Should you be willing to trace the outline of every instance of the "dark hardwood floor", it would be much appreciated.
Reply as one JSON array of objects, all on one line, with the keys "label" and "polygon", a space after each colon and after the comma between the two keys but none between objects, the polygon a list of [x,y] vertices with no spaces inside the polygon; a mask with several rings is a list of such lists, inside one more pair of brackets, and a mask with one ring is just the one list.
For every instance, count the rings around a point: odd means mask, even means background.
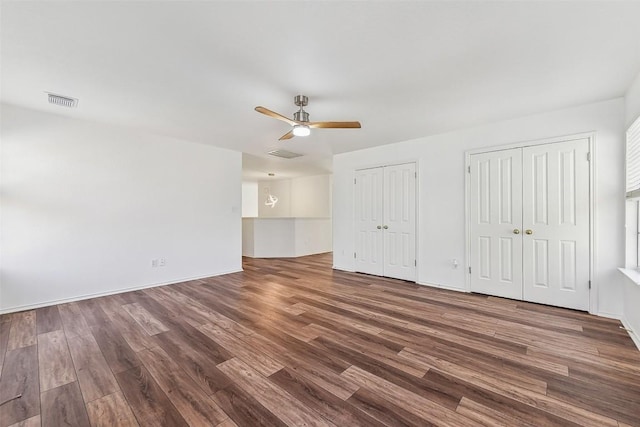
[{"label": "dark hardwood floor", "polygon": [[331,254],[292,259],[244,259],[244,272],[0,316],[0,426],[252,426],[523,426],[640,426],[640,354],[619,322],[573,311],[496,298],[446,291],[388,279],[331,270]]}]

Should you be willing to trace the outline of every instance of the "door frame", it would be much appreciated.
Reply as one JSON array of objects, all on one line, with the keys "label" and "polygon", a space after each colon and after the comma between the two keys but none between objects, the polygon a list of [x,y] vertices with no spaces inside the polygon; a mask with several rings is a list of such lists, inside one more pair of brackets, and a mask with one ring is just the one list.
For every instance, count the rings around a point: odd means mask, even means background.
[{"label": "door frame", "polygon": [[591,285],[589,295],[589,313],[598,314],[598,284],[594,271],[596,263],[596,230],[595,226],[597,217],[595,180],[596,172],[596,131],[534,140],[530,140],[495,146],[484,147],[465,151],[465,163],[464,167],[465,183],[465,263],[466,270],[465,279],[465,292],[471,292],[471,276],[469,272],[471,256],[471,238],[470,193],[471,175],[468,171],[471,164],[471,155],[534,146],[558,143],[583,139],[587,139],[590,153],[589,172],[589,258],[589,278]]},{"label": "door frame", "polygon": [[[357,167],[352,170],[352,179],[354,183],[353,190],[355,191],[355,186],[356,172],[360,170],[372,169],[382,167],[394,166],[411,163],[415,164],[416,179],[415,186],[415,240],[415,255],[416,259],[415,272],[415,279],[414,283],[419,284],[419,273],[420,263],[417,262],[419,258],[420,238],[420,218],[419,214],[420,210],[420,164],[418,158],[412,159],[404,159],[395,161],[388,163],[376,163],[363,166]],[[356,222],[355,214],[356,210],[355,205],[357,202],[355,194],[353,191],[352,204],[352,230],[354,230],[353,241],[354,255],[355,253],[357,239]],[[354,261],[353,267],[353,271],[356,272],[356,266]]]}]

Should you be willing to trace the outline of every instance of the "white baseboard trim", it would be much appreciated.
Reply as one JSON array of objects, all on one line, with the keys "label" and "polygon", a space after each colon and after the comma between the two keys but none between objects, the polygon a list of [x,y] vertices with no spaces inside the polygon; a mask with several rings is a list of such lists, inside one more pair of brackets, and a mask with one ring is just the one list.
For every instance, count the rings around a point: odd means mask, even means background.
[{"label": "white baseboard trim", "polygon": [[623,326],[627,331],[632,340],[638,349],[639,351],[640,349],[640,336],[638,336],[639,331],[634,331],[634,330],[629,322],[623,317],[624,318],[620,319]]},{"label": "white baseboard trim", "polygon": [[432,287],[447,290],[465,293],[470,293],[465,289],[463,289],[447,285],[438,284],[423,282],[416,282],[418,285]]},{"label": "white baseboard trim", "polygon": [[355,272],[355,270],[353,269],[349,269],[342,267],[338,267],[340,266],[333,265],[332,268],[334,270],[349,272]]},{"label": "white baseboard trim", "polygon": [[590,315],[591,314],[601,317],[619,320],[622,320],[622,316],[618,314],[607,313],[605,312],[591,313],[590,311]]},{"label": "white baseboard trim", "polygon": [[242,268],[239,269],[200,276],[180,279],[167,282],[163,282],[130,287],[121,289],[78,296],[48,301],[1,309],[0,314],[6,314],[39,308],[48,306],[73,302],[94,298],[139,290],[185,282],[187,281],[204,279],[210,277],[214,277],[232,273],[243,272]]}]

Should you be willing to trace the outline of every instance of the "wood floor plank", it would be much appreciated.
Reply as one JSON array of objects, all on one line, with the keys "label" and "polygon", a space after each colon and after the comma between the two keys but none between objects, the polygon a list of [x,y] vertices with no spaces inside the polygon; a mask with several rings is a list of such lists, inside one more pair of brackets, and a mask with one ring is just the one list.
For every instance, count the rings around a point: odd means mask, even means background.
[{"label": "wood floor plank", "polygon": [[377,394],[385,400],[418,416],[425,421],[434,423],[436,425],[458,427],[476,425],[470,419],[413,393],[407,391],[400,387],[355,366],[350,367],[342,375],[351,379],[370,391]]},{"label": "wood floor plank", "polygon": [[98,298],[79,301],[78,306],[88,326],[91,327],[107,325],[111,320],[104,311],[101,304],[103,300],[108,297],[101,297],[103,298]]},{"label": "wood floor plank", "polygon": [[11,427],[40,427],[41,425],[41,417],[42,416],[38,415],[25,420],[21,421],[10,426]]},{"label": "wood floor plank", "polygon": [[616,421],[606,416],[602,416],[589,410],[567,404],[560,400],[551,398],[546,395],[539,394],[515,385],[504,383],[498,378],[494,378],[455,364],[406,348],[402,353],[406,352],[416,359],[421,359],[429,366],[466,380],[481,387],[537,407],[544,407],[549,412],[585,426],[616,426]]},{"label": "wood floor plank", "polygon": [[188,424],[176,409],[163,392],[149,373],[144,367],[140,366],[116,374],[116,378],[125,397],[132,409],[140,426],[145,427],[159,426],[172,427],[188,426]]},{"label": "wood floor plank", "polygon": [[107,395],[111,395],[119,390],[116,380],[105,359],[92,333],[68,339],[69,349],[73,360],[84,401],[87,403]]},{"label": "wood floor plank", "polygon": [[120,391],[112,394],[106,395],[100,398],[87,403],[87,411],[92,427],[138,427],[139,425],[129,405]]},{"label": "wood floor plank", "polygon": [[9,350],[13,350],[18,348],[27,347],[36,344],[37,339],[36,328],[36,315],[34,310],[26,311],[12,314],[12,319],[7,348]]},{"label": "wood floor plank", "polygon": [[42,427],[74,426],[81,427],[91,427],[82,396],[77,382],[72,382],[47,391],[43,392],[41,396],[42,408]]},{"label": "wood floor plank", "polygon": [[256,370],[266,377],[283,368],[282,365],[266,355],[246,347],[244,342],[228,332],[224,329],[209,324],[205,324],[197,328],[202,332],[227,349],[236,356],[239,357],[248,363]]},{"label": "wood floor plank", "polygon": [[304,405],[284,390],[274,385],[244,362],[237,358],[233,358],[217,366],[241,388],[250,393],[265,407],[288,425],[323,426],[334,426],[334,424],[323,418],[316,412]]},{"label": "wood floor plank", "polygon": [[218,315],[213,311],[208,308],[197,301],[180,292],[176,289],[170,286],[162,286],[162,287],[147,289],[144,292],[159,303],[174,310],[178,310],[184,313],[184,320],[192,326],[197,327],[206,323],[214,322],[218,319]]},{"label": "wood floor plank", "polygon": [[536,427],[535,425],[523,422],[522,420],[503,412],[498,411],[483,405],[463,396],[455,412],[457,412],[475,421],[480,425],[489,426],[501,426],[508,427],[512,426],[531,427]]},{"label": "wood floor plank", "polygon": [[513,425],[532,425],[538,427],[554,427],[560,425],[578,427],[577,423],[569,421],[563,418],[547,412],[542,408],[535,407],[532,405],[524,403],[504,394],[500,394],[454,376],[441,372],[436,369],[431,369],[423,378],[431,387],[444,393],[451,394],[457,396],[461,399],[466,397],[486,407],[491,408],[518,421]]},{"label": "wood floor plank", "polygon": [[372,392],[364,387],[355,392],[347,401],[347,402],[376,420],[376,423],[392,427],[405,427],[422,426],[426,427],[436,425],[428,421],[411,412],[396,405],[389,401],[382,398],[379,393]]},{"label": "wood floor plank", "polygon": [[123,307],[121,299],[115,296],[101,298],[100,307],[110,321],[104,326],[115,328],[124,339],[132,350],[135,352],[141,351],[149,348],[153,348],[156,344],[152,337],[143,329],[139,323],[135,321],[127,311]]},{"label": "wood floor plank", "polygon": [[181,415],[190,425],[207,426],[215,426],[228,417],[220,407],[190,378],[183,371],[175,361],[165,352],[160,347],[143,351],[138,354],[144,365],[160,387],[165,393]]},{"label": "wood floor plank", "polygon": [[536,367],[500,358],[462,346],[446,345],[437,340],[425,338],[424,336],[413,334],[400,335],[395,332],[383,331],[381,335],[395,340],[413,349],[453,363],[457,363],[479,372],[499,377],[502,381],[514,384],[546,395],[547,383],[548,378],[558,376]]},{"label": "wood floor plank", "polygon": [[[595,384],[589,381],[572,378],[558,378],[549,382],[547,395],[597,413],[623,422],[629,423],[640,422],[640,405],[634,404],[639,395],[638,391],[612,387],[602,384]],[[602,401],[601,397],[604,393],[607,397],[606,403]]]},{"label": "wood floor plank", "polygon": [[333,354],[318,352],[315,346],[305,344],[283,334],[279,336],[272,331],[260,330],[259,333],[243,337],[242,341],[250,348],[254,348],[263,353],[294,371],[299,375],[317,384],[337,397],[346,400],[358,389],[357,385],[338,374],[351,365]]},{"label": "wood floor plank", "polygon": [[235,422],[239,426],[272,427],[285,427],[286,424],[262,405],[249,393],[245,391],[233,384],[215,393],[213,398],[216,402]]},{"label": "wood floor plank", "polygon": [[155,336],[159,347],[169,354],[172,358],[203,390],[206,394],[211,395],[231,384],[231,380],[217,369],[215,365],[233,357],[224,350],[225,354],[220,353],[214,343],[202,342],[208,337],[196,330],[194,331],[202,336],[197,336],[193,333],[179,334],[173,331],[166,332]]},{"label": "wood floor plank", "polygon": [[139,366],[140,363],[134,351],[129,346],[122,336],[114,328],[93,327],[91,331],[102,353],[110,368],[114,374],[129,370],[134,367]]},{"label": "wood floor plank", "polygon": [[0,320],[0,375],[2,374],[3,364],[4,366],[5,355],[7,351],[10,331],[11,327],[11,316],[3,316]]},{"label": "wood floor plank", "polygon": [[170,330],[138,303],[123,305],[123,309],[127,311],[136,322],[150,335],[155,335]]},{"label": "wood floor plank", "polygon": [[403,347],[396,349],[390,349],[378,345],[374,342],[356,338],[354,335],[342,335],[329,330],[323,327],[322,332],[322,337],[326,340],[332,341],[335,343],[342,343],[354,351],[365,354],[387,365],[401,370],[419,378],[425,375],[428,369],[422,365],[408,358],[400,358],[397,353],[403,349]]},{"label": "wood floor plank", "polygon": [[36,310],[36,318],[37,334],[41,334],[50,332],[62,329],[62,323],[57,306],[51,306],[47,307],[43,307]]},{"label": "wood floor plank", "polygon": [[62,321],[64,330],[67,338],[72,338],[79,335],[83,335],[90,333],[90,329],[83,315],[79,305],[77,302],[58,305],[59,314]]},{"label": "wood floor plank", "polygon": [[[228,418],[227,419],[220,423],[217,427],[239,427],[232,419]],[[254,423],[253,425],[255,425]]]},{"label": "wood floor plank", "polygon": [[377,420],[335,396],[318,385],[288,368],[284,368],[269,377],[269,380],[288,392],[304,404],[313,409],[338,426],[361,426],[365,427],[382,426]]},{"label": "wood floor plank", "polygon": [[37,345],[22,347],[6,352],[5,363],[0,381],[0,402],[5,402],[0,407],[0,426],[7,426],[22,421],[40,414],[40,394],[38,372],[38,366]]},{"label": "wood floor plank", "polygon": [[[372,374],[395,384],[409,392],[411,392],[451,410],[455,410],[462,396],[460,392],[439,389],[432,386],[429,381],[425,381],[424,378],[418,378],[399,369],[395,368],[366,355],[354,351],[345,346],[339,345],[330,341],[322,340],[317,340],[313,342],[323,353],[332,354],[338,354],[346,358],[352,362],[354,366],[358,366]],[[354,391],[360,388],[358,382],[350,381],[355,386]]]},{"label": "wood floor plank", "polygon": [[58,330],[38,335],[38,352],[39,366],[40,388],[41,392],[45,391],[76,381],[75,369],[70,355],[66,337],[63,330]]}]

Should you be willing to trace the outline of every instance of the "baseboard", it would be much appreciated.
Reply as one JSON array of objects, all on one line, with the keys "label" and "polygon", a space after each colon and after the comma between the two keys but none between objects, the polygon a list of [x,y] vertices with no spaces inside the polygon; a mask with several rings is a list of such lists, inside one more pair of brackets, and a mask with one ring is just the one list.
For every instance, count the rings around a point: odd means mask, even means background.
[{"label": "baseboard", "polygon": [[619,320],[622,321],[622,316],[618,314],[615,314],[603,312],[594,313],[588,312],[591,314],[593,314],[597,316],[606,318]]},{"label": "baseboard", "polygon": [[48,306],[73,302],[110,295],[114,295],[133,291],[156,287],[169,285],[194,280],[198,280],[232,273],[243,272],[242,267],[241,269],[194,277],[184,278],[167,282],[162,282],[137,286],[121,289],[111,291],[88,294],[73,297],[47,301],[34,304],[30,304],[2,309],[0,309],[0,314],[6,314],[39,308]]},{"label": "baseboard", "polygon": [[636,333],[640,332],[640,331],[634,331],[634,330],[630,323],[623,317],[624,318],[620,319],[622,324],[628,333],[634,343],[638,349],[639,351],[640,349],[640,336]]},{"label": "baseboard", "polygon": [[432,287],[436,288],[441,289],[459,292],[465,293],[469,292],[465,289],[458,288],[447,285],[438,284],[422,282],[416,282],[418,285]]},{"label": "baseboard", "polygon": [[355,270],[354,269],[350,269],[333,265],[332,268],[334,270],[336,270],[348,272],[355,272]]}]

